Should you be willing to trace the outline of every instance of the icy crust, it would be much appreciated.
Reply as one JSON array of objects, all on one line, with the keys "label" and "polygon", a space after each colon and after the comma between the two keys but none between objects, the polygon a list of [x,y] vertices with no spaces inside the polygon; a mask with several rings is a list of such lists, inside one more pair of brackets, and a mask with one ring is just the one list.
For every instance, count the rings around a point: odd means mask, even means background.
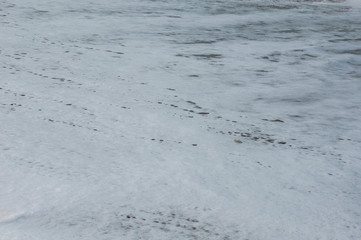
[{"label": "icy crust", "polygon": [[263,239],[361,239],[361,174],[360,82],[361,76],[361,11],[356,1],[117,1],[94,2],[90,1],[1,0],[0,8],[0,240],[56,239]]}]

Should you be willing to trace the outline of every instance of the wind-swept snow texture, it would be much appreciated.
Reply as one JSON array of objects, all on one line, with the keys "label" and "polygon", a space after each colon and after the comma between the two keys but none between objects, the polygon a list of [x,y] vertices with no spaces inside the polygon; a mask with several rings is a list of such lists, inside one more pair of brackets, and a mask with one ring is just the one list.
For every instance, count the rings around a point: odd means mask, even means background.
[{"label": "wind-swept snow texture", "polygon": [[130,239],[276,240],[306,239],[343,240],[361,239],[361,6],[358,1],[274,0],[252,1],[230,0],[106,0],[102,1],[46,0],[0,0],[0,240],[126,240]]}]

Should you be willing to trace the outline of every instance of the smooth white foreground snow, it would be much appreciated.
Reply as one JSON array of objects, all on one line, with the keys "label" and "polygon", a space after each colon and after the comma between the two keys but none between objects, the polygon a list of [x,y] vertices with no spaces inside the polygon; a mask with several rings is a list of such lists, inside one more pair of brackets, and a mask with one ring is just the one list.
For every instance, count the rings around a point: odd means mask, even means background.
[{"label": "smooth white foreground snow", "polygon": [[361,239],[361,6],[357,1],[266,0],[262,1],[220,0],[133,0],[76,1],[70,0],[0,0],[0,240],[44,240],[213,239],[285,240],[300,239],[348,240]]}]

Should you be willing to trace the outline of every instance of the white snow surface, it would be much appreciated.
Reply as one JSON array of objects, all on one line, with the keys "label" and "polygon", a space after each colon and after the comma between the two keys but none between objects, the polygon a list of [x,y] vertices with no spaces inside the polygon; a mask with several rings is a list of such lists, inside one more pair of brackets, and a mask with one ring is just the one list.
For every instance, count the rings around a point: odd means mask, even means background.
[{"label": "white snow surface", "polygon": [[70,0],[0,0],[0,240],[33,240],[188,239],[276,240],[305,239],[344,240],[361,239],[361,1],[283,0],[131,0],[78,1]]}]

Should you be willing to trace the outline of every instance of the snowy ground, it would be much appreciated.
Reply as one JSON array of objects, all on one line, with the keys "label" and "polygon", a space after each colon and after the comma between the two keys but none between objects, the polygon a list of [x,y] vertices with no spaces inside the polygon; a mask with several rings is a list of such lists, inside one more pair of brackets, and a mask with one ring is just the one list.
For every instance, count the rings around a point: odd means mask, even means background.
[{"label": "snowy ground", "polygon": [[204,239],[275,239],[279,240],[300,239],[361,239],[361,3],[357,1],[265,0],[261,1],[221,0],[107,0],[103,1],[43,0],[0,0],[0,240],[16,240]]}]

